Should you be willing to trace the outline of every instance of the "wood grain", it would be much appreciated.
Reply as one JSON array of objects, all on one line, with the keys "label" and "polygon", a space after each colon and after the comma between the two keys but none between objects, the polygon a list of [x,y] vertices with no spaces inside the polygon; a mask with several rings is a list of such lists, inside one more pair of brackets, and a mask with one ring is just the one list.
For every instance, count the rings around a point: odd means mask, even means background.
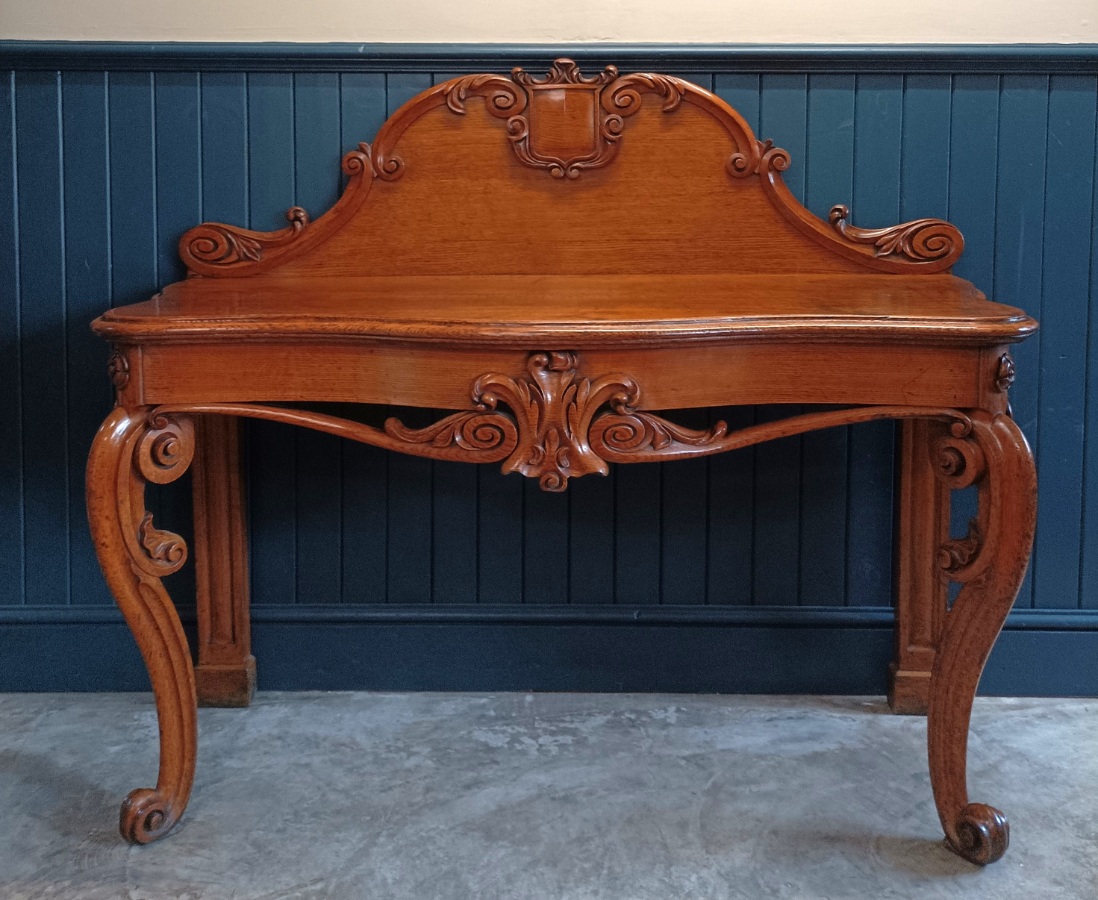
[{"label": "wood grain", "polygon": [[228,416],[195,417],[196,454],[193,468],[194,548],[198,634],[195,676],[200,706],[248,706],[255,691],[255,661],[250,649],[249,574],[244,475],[241,464],[240,421]]}]

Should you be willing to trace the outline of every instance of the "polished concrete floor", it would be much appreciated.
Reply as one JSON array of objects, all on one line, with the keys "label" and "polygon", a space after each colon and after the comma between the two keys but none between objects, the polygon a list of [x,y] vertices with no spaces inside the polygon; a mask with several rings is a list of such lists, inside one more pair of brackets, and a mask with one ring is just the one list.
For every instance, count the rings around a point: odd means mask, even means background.
[{"label": "polished concrete floor", "polygon": [[1098,898],[1098,701],[984,699],[976,704],[970,753],[971,799],[1000,806],[1012,821],[1012,845],[1003,861],[980,871],[943,848],[925,767],[925,720],[888,715],[880,699],[655,695],[267,693],[250,710],[201,710],[198,776],[189,811],[170,838],[149,847],[127,847],[116,833],[117,803],[129,789],[151,783],[156,767],[156,722],[149,695],[0,695],[0,898],[175,900],[319,898],[677,900],[681,898],[1025,898]]}]

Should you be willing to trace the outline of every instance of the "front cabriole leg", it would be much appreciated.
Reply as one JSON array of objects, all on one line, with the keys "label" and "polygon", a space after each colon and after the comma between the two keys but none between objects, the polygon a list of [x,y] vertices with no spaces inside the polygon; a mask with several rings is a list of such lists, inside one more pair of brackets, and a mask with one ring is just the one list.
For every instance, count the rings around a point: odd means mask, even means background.
[{"label": "front cabriole leg", "polygon": [[946,542],[941,549],[939,564],[949,577],[963,585],[944,621],[941,641],[932,670],[928,714],[928,742],[930,775],[938,813],[950,848],[973,863],[984,865],[1000,859],[1009,844],[1009,826],[1004,814],[991,806],[969,802],[966,781],[967,742],[972,704],[981,672],[1015,599],[1027,567],[1034,534],[1036,510],[1036,474],[1032,454],[1020,429],[1008,415],[977,411],[971,414],[971,426],[960,422],[935,446],[935,460],[945,484],[954,489],[976,483],[979,495],[979,512],[966,537]]},{"label": "front cabriole leg", "polygon": [[174,414],[158,414],[147,409],[128,410],[117,406],[100,427],[92,446],[87,467],[87,503],[91,532],[99,561],[109,587],[136,640],[148,670],[156,701],[160,738],[160,764],[156,787],[133,790],[122,804],[119,824],[123,836],[132,843],[149,843],[167,834],[183,814],[193,784],[196,750],[196,692],[191,656],[177,613],[160,579],[178,570],[186,560],[186,547],[179,535],[156,529],[144,504],[145,482],[166,483],[176,480],[189,467],[194,451],[193,426],[188,418]]}]

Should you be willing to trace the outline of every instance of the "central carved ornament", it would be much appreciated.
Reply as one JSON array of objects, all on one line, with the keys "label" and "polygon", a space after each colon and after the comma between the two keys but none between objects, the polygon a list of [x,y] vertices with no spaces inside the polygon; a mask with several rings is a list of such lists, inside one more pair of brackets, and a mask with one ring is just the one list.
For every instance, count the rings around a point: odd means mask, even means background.
[{"label": "central carved ornament", "polygon": [[637,113],[642,105],[641,93],[656,93],[664,99],[663,111],[676,110],[685,94],[685,85],[677,79],[661,75],[642,73],[619,77],[617,67],[609,66],[596,76],[584,77],[575,62],[569,59],[557,59],[546,76],[539,79],[516,67],[510,79],[500,75],[472,75],[456,80],[446,94],[446,105],[454,112],[463,114],[468,96],[485,96],[487,109],[494,117],[506,119],[506,128],[516,156],[529,167],[547,169],[553,177],[576,179],[583,170],[606,166],[614,157],[624,129],[624,119]]},{"label": "central carved ornament", "polygon": [[[577,355],[570,351],[535,352],[528,357],[526,375],[516,378],[500,373],[486,373],[473,382],[472,399],[477,409],[455,413],[426,428],[413,429],[392,418],[385,423],[385,433],[407,444],[429,444],[436,448],[459,447],[472,454],[501,450],[507,454],[501,470],[537,478],[543,491],[564,492],[570,478],[591,474],[607,474],[609,470],[603,455],[627,454],[648,448],[663,450],[711,445],[727,433],[723,422],[704,432],[682,427],[636,408],[641,391],[632,377],[610,373],[593,379],[579,376]],[[510,417],[499,409],[501,404],[511,411]]]}]

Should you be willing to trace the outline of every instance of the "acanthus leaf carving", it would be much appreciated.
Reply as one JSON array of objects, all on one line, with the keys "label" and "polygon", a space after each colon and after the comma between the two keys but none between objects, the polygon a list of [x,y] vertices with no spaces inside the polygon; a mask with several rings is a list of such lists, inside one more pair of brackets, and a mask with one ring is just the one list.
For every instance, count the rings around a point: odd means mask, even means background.
[{"label": "acanthus leaf carving", "polygon": [[512,81],[526,87],[572,85],[602,86],[614,80],[618,74],[617,68],[612,65],[606,66],[603,71],[594,76],[583,76],[578,64],[568,58],[558,58],[551,64],[547,75],[539,77],[531,75],[521,68],[517,67],[512,70]]},{"label": "acanthus leaf carving", "polygon": [[286,211],[286,217],[290,226],[274,232],[259,232],[219,223],[204,223],[186,232],[180,240],[180,257],[189,266],[227,268],[260,262],[267,252],[284,247],[298,240],[310,223],[309,214],[301,207],[295,206]]},{"label": "acanthus leaf carving", "polygon": [[555,492],[565,490],[570,478],[590,474],[607,474],[608,466],[589,445],[588,434],[594,415],[606,404],[633,406],[639,399],[639,388],[631,378],[621,375],[605,375],[593,380],[578,376],[578,357],[571,351],[534,352],[528,359],[526,376],[518,379],[498,374],[488,374],[476,379],[473,390],[474,401],[494,410],[501,401],[513,411],[519,426],[519,444],[503,465],[504,472],[518,472],[538,479],[542,490]]},{"label": "acanthus leaf carving", "polygon": [[454,413],[429,426],[417,429],[408,427],[395,418],[388,418],[384,424],[384,433],[407,445],[427,445],[439,451],[454,449],[462,455],[453,458],[471,461],[491,462],[501,460],[513,451],[518,442],[518,432],[514,422],[508,416],[480,404],[476,410]]},{"label": "acanthus leaf carving", "polygon": [[837,204],[831,208],[828,219],[831,226],[842,238],[852,243],[872,246],[876,257],[901,257],[912,262],[934,262],[959,256],[963,246],[963,239],[958,229],[950,223],[940,219],[923,218],[885,228],[873,229],[860,228],[849,224],[849,210],[845,205]]},{"label": "acanthus leaf carving", "polygon": [[1003,353],[998,360],[995,380],[996,388],[1001,392],[1007,392],[1014,382],[1016,373],[1014,360],[1009,353]]},{"label": "acanthus leaf carving", "polygon": [[616,455],[627,455],[633,453],[654,452],[670,455],[687,448],[706,448],[718,444],[728,433],[727,423],[720,421],[708,429],[700,430],[679,425],[654,414],[630,408],[623,403],[615,407],[613,412],[601,415],[595,421],[591,430],[591,443],[597,452],[608,451]]},{"label": "acanthus leaf carving", "polygon": [[954,573],[966,567],[975,559],[983,544],[984,537],[978,516],[969,520],[967,534],[963,537],[950,539],[944,542],[939,549],[938,558],[939,567],[948,573]]},{"label": "acanthus leaf carving", "polygon": [[157,571],[160,576],[176,572],[187,561],[187,548],[185,542],[178,534],[156,528],[153,524],[153,517],[151,513],[145,513],[138,526],[138,539],[148,561]]}]

